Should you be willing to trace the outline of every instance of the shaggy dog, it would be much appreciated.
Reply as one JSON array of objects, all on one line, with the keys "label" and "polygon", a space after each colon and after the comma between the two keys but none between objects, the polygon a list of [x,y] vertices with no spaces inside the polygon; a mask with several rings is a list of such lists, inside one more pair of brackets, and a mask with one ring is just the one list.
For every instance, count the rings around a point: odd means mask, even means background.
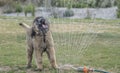
[{"label": "shaggy dog", "polygon": [[51,32],[50,31],[50,26],[48,21],[43,17],[36,17],[33,22],[32,26],[31,27],[24,23],[19,23],[19,25],[23,27],[26,31],[27,47],[27,57],[28,61],[27,64],[27,68],[30,68],[31,66],[33,52],[34,50],[37,67],[37,70],[41,70],[43,69],[42,62],[42,56],[44,52],[46,52],[50,62],[53,68],[56,68],[54,69],[58,68],[57,64],[56,63],[56,59],[55,55],[54,44]]}]

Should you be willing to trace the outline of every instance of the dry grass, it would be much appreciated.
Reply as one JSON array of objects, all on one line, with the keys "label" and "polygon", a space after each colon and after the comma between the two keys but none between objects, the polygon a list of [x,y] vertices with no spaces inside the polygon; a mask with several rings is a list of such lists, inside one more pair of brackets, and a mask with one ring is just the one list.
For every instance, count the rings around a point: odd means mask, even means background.
[{"label": "dry grass", "polygon": [[51,28],[52,32],[64,33],[69,32],[79,32],[83,33],[81,32],[86,33],[90,32],[93,33],[98,33],[111,32],[117,32],[119,31],[113,29],[119,29],[119,27],[115,25],[111,25],[103,24],[105,25],[100,24],[90,23],[91,24],[87,23],[82,23],[78,24],[66,24],[68,25],[64,24],[53,24],[51,25],[52,29]]}]

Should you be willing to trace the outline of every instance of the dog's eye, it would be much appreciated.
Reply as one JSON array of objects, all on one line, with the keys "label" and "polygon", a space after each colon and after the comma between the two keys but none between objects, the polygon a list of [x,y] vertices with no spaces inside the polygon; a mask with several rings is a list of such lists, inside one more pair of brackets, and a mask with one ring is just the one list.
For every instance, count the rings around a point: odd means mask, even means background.
[{"label": "dog's eye", "polygon": [[41,22],[37,20],[35,23],[37,24],[35,25],[40,25],[41,23]]}]

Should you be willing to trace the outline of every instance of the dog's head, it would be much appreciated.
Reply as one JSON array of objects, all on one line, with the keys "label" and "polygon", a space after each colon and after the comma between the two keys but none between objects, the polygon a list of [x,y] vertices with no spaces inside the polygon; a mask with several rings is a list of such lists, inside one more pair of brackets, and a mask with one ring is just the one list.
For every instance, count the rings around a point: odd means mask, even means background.
[{"label": "dog's head", "polygon": [[32,36],[36,35],[34,34],[46,35],[46,34],[49,30],[49,22],[43,17],[36,17],[33,22],[32,29],[33,31]]}]

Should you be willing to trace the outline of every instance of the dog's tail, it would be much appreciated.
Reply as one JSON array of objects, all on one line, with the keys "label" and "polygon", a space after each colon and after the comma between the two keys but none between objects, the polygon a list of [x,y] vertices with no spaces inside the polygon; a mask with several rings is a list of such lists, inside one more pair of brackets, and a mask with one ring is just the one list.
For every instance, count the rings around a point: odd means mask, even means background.
[{"label": "dog's tail", "polygon": [[26,30],[30,29],[30,26],[24,23],[19,23],[20,27],[21,26]]}]

